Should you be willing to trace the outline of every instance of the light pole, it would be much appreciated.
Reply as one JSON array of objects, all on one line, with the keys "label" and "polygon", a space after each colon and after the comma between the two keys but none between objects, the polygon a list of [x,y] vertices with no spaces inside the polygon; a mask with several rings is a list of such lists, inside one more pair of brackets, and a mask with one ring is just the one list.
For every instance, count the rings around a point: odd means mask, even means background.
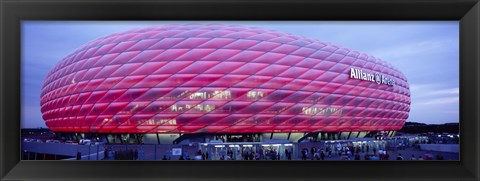
[{"label": "light pole", "polygon": [[96,158],[96,160],[99,160],[99,145],[97,145]]},{"label": "light pole", "polygon": [[91,145],[89,143],[88,148],[88,152],[89,150],[88,155],[88,160],[90,160],[91,149]]}]

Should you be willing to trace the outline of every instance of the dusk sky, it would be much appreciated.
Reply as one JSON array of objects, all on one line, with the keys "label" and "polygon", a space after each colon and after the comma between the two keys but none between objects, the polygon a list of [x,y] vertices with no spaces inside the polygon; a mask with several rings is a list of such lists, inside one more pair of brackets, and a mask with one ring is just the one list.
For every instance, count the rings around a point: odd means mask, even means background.
[{"label": "dusk sky", "polygon": [[150,21],[99,22],[89,21],[22,21],[22,30],[22,128],[46,127],[40,111],[40,93],[43,82],[49,70],[54,67],[57,63],[80,46],[97,38],[114,33],[131,29],[166,24],[202,23],[215,24],[231,24],[247,26],[290,33],[327,42],[371,55],[386,61],[401,71],[407,77],[411,93],[411,109],[408,121],[435,124],[459,122],[459,21],[366,21],[362,22],[309,21],[302,22],[294,21],[282,21],[268,22],[256,21],[216,22],[198,21],[193,22],[181,21],[160,21],[156,22]]}]

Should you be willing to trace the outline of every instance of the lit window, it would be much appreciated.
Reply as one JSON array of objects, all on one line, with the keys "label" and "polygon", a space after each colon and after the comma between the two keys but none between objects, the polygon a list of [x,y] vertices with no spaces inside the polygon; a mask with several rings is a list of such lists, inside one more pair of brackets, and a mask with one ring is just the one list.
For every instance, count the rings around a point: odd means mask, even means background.
[{"label": "lit window", "polygon": [[258,99],[264,97],[264,92],[260,91],[250,91],[247,93],[247,97],[249,98]]}]

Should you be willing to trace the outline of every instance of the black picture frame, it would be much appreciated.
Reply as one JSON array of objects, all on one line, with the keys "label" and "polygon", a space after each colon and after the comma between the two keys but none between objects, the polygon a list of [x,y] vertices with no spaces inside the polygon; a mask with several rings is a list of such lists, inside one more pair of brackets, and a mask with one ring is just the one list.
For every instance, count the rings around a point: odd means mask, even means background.
[{"label": "black picture frame", "polygon": [[[161,1],[141,0],[110,1],[105,0],[0,0],[1,31],[0,68],[0,180],[98,180],[102,179],[113,180],[233,180],[463,180],[479,180],[480,167],[479,132],[479,116],[480,26],[480,5],[477,0],[339,0],[335,1],[329,0],[320,1],[306,0],[249,0],[245,1],[231,0],[165,0]],[[202,162],[182,161],[20,161],[20,110],[21,20],[293,20],[460,20],[460,129],[461,137],[460,161],[397,162],[389,161],[374,162],[362,161],[339,162],[329,161],[314,162],[292,161],[206,161]]]}]

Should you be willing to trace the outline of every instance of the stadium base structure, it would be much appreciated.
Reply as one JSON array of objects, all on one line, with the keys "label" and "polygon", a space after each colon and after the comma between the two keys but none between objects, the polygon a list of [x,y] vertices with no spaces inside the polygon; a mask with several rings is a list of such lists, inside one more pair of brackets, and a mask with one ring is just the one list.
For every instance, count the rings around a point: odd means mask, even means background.
[{"label": "stadium base structure", "polygon": [[370,132],[322,132],[300,133],[264,133],[226,134],[211,134],[207,133],[191,134],[122,134],[106,134],[84,133],[55,133],[57,138],[62,139],[79,141],[82,139],[89,139],[95,141],[103,142],[107,144],[163,144],[186,145],[194,143],[234,143],[238,142],[247,143],[258,143],[283,142],[293,143],[308,142],[317,142],[327,140],[350,140],[358,138],[371,138],[380,139],[383,137],[390,137],[395,135],[396,131],[374,131]]}]

